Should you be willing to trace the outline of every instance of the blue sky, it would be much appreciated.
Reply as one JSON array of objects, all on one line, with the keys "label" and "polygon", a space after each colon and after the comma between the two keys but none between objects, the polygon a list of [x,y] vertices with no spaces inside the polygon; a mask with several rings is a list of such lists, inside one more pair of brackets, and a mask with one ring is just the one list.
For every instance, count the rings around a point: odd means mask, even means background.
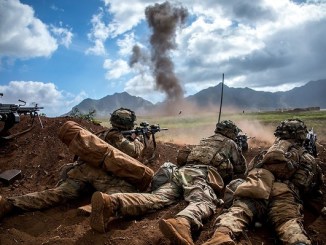
[{"label": "blue sky", "polygon": [[[0,0],[0,91],[5,95],[0,99],[0,103],[17,103],[18,99],[23,99],[29,104],[35,102],[45,107],[43,112],[50,116],[58,116],[67,112],[85,98],[99,99],[105,96],[124,91],[156,103],[167,98],[165,91],[157,89],[152,67],[149,63],[139,63],[132,67],[128,65],[135,45],[141,48],[143,54],[151,55],[151,45],[149,41],[152,33],[145,16],[145,9],[163,3],[163,1],[139,0],[128,1],[112,0]],[[312,80],[326,79],[326,47],[325,43],[326,31],[326,0],[295,1],[283,0],[219,0],[195,1],[169,1],[173,7],[187,9],[188,17],[183,25],[178,25],[173,36],[176,49],[169,50],[166,54],[173,64],[173,70],[183,91],[183,96],[188,96],[208,87],[217,85],[221,81],[222,73],[225,73],[225,84],[232,87],[244,87],[271,92],[288,90]]]}]

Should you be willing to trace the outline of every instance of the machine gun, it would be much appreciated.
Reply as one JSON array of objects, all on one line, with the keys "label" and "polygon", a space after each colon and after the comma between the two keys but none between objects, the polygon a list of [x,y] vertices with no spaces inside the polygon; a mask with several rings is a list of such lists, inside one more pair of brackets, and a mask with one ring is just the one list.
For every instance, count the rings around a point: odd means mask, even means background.
[{"label": "machine gun", "polygon": [[317,157],[317,150],[316,146],[317,136],[314,132],[312,127],[311,131],[310,129],[306,135],[306,138],[303,143],[304,148],[309,152],[312,156]]},{"label": "machine gun", "polygon": [[[4,104],[0,103],[0,121],[4,122],[4,126],[3,127],[0,131],[0,135],[1,139],[11,139],[32,129],[34,121],[34,119],[36,116],[38,117],[42,127],[43,127],[42,123],[39,117],[38,112],[40,109],[43,109],[43,107],[39,107],[36,103],[36,105],[32,107],[25,107],[26,103],[26,102],[22,100],[17,100],[22,103],[18,105],[14,104]],[[23,115],[29,114],[32,120],[32,126],[29,128],[21,132],[17,133],[13,135],[8,135],[8,130],[14,126],[16,124],[20,122],[20,116],[21,114],[25,114]],[[3,96],[2,92],[1,94],[0,92],[0,96]]]},{"label": "machine gun", "polygon": [[152,136],[153,144],[154,148],[152,157],[149,160],[153,159],[155,157],[156,143],[155,137],[155,133],[162,131],[168,130],[168,128],[162,128],[157,124],[149,125],[149,123],[145,122],[141,122],[140,125],[140,127],[136,127],[135,129],[131,130],[121,131],[122,134],[125,135],[125,136],[134,134],[143,136],[145,148],[148,146],[148,139],[150,138],[150,134]]},{"label": "machine gun", "polygon": [[236,138],[236,141],[235,141],[240,149],[243,151],[241,152],[246,152],[248,149],[248,139],[254,138],[255,137],[250,137],[245,134],[241,134],[239,133]]}]

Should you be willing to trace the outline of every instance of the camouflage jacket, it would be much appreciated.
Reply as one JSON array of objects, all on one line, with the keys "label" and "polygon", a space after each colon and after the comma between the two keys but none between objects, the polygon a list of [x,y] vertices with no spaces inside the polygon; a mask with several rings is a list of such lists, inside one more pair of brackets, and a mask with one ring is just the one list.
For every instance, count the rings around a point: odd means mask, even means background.
[{"label": "camouflage jacket", "polygon": [[263,151],[253,159],[251,161],[248,168],[249,170],[253,168],[264,168],[272,172],[275,177],[275,180],[294,185],[301,193],[305,193],[317,190],[323,185],[323,176],[322,171],[315,158],[306,151],[304,147],[292,140],[277,139],[271,147],[267,151]]},{"label": "camouflage jacket", "polygon": [[109,128],[108,130],[102,131],[97,134],[98,137],[105,141],[109,144],[125,153],[134,158],[138,158],[141,156],[144,149],[144,145],[141,140],[137,138],[134,140],[127,136],[126,137],[116,128]]},{"label": "camouflage jacket", "polygon": [[188,165],[208,165],[216,168],[221,177],[227,182],[232,179],[234,174],[243,174],[246,169],[246,161],[240,150],[237,145],[233,140],[218,133],[207,138],[202,139],[199,145],[195,146],[190,152],[184,162]]}]

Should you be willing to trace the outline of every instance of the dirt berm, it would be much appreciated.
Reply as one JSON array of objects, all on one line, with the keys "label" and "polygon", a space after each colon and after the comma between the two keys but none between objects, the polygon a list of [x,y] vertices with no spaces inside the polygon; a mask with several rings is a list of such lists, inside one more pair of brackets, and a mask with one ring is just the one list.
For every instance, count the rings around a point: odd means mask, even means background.
[{"label": "dirt berm", "polygon": [[[162,218],[172,217],[187,204],[183,201],[164,209],[140,217],[119,219],[112,222],[107,233],[101,234],[93,231],[89,225],[89,217],[80,214],[76,208],[90,202],[91,196],[86,196],[82,199],[71,202],[46,210],[16,214],[5,218],[0,221],[0,245],[22,244],[27,245],[67,245],[71,244],[86,245],[119,245],[162,245],[170,243],[161,233],[158,227],[158,221]],[[8,185],[0,182],[0,194],[6,197],[38,191],[54,187],[59,179],[61,167],[66,163],[72,162],[74,157],[57,137],[58,130],[63,123],[68,120],[74,120],[92,132],[98,132],[103,126],[93,124],[87,121],[61,117],[57,118],[50,118],[42,117],[43,129],[36,120],[32,130],[16,138],[4,143],[0,146],[0,173],[6,170],[13,169],[21,170],[22,178]],[[326,217],[322,217],[310,206],[305,206],[305,227],[315,244],[326,244]],[[267,245],[280,244],[268,224],[263,223],[261,227],[251,227],[247,234],[247,238],[243,238],[240,244],[262,244]],[[158,141],[156,159],[147,165],[156,171],[160,165],[166,161],[176,162],[177,150],[182,146],[180,145]],[[196,244],[201,244],[211,236],[213,231],[213,218],[206,222],[201,232],[192,234]],[[245,156],[248,162],[267,144],[256,140]],[[326,169],[326,142],[319,142],[318,148],[319,154],[318,158],[325,173]],[[22,117],[22,121],[11,129],[11,134],[20,131],[28,126],[28,118]],[[325,193],[323,197],[325,204]]]}]

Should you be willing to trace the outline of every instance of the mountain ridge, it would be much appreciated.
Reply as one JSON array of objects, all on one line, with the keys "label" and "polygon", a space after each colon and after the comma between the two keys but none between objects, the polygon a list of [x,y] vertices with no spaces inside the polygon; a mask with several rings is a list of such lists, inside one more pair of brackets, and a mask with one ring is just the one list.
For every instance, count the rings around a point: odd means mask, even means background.
[{"label": "mountain ridge", "polygon": [[[271,92],[257,91],[247,87],[243,88],[235,88],[224,85],[223,90],[223,107],[230,107],[237,108],[240,110],[275,110],[283,108],[298,108],[315,107],[326,108],[326,79],[320,79],[322,80],[311,81],[302,86],[286,91]],[[98,100],[87,98],[73,108],[68,114],[77,108],[82,113],[87,113],[92,110],[96,109],[96,117],[107,116],[115,110],[121,107],[125,107],[135,111],[139,114],[141,114],[147,111],[153,110],[157,107],[161,107],[167,102],[160,102],[155,104],[138,96],[133,96],[126,92],[110,94]],[[222,83],[219,83],[218,85],[204,89],[193,95],[188,96],[183,99],[188,103],[191,103],[200,108],[204,108],[211,105],[216,106],[220,105]]]}]

